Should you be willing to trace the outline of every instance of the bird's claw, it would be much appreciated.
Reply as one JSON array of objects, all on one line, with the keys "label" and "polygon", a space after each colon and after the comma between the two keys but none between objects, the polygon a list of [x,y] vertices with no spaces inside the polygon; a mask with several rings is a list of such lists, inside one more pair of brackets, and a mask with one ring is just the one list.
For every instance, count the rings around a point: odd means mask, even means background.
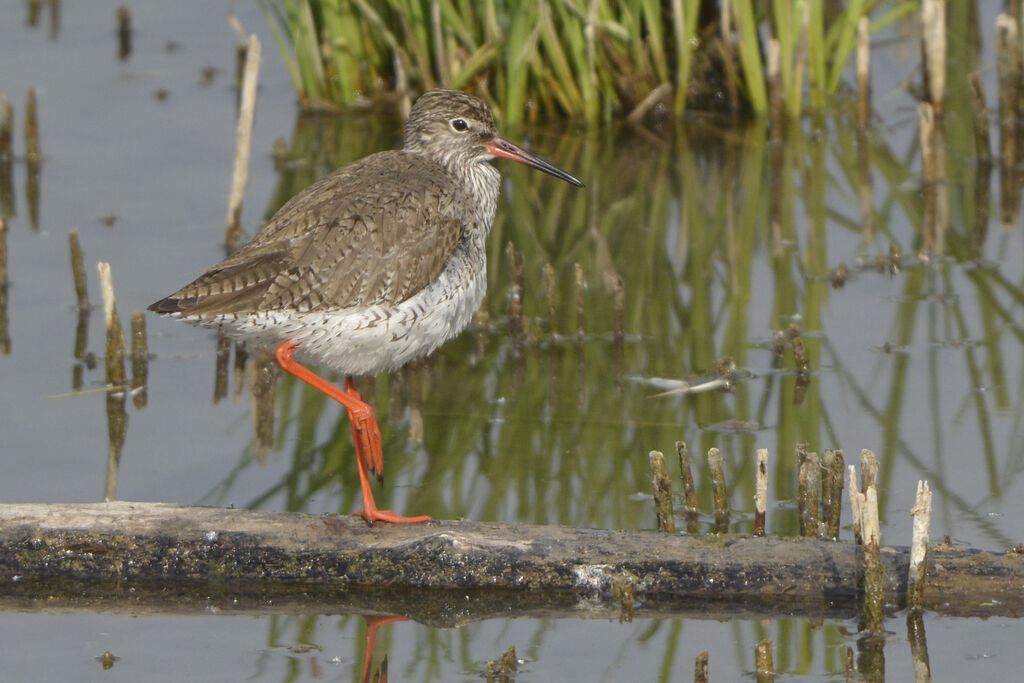
[{"label": "bird's claw", "polygon": [[398,524],[405,523],[423,523],[432,521],[431,517],[425,515],[419,516],[407,517],[398,515],[389,510],[380,510],[374,507],[352,512],[353,515],[361,517],[372,526],[374,522],[378,521]]}]

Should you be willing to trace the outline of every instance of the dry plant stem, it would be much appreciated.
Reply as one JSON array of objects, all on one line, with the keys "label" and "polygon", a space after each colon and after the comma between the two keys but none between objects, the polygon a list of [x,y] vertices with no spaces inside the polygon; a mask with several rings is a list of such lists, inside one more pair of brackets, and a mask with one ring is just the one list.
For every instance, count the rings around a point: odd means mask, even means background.
[{"label": "dry plant stem", "polygon": [[841,519],[843,484],[843,476],[845,468],[844,459],[842,450],[836,449],[825,450],[823,466],[823,491],[822,512],[824,528],[824,532],[828,538],[838,539],[840,530]]},{"label": "dry plant stem", "polygon": [[858,42],[856,58],[857,92],[857,123],[860,130],[866,129],[870,119],[870,19],[865,16],[860,18],[857,29],[858,35]]},{"label": "dry plant stem", "polygon": [[708,651],[704,651],[695,657],[694,680],[695,683],[708,683],[709,677],[709,655]]},{"label": "dry plant stem", "polygon": [[819,458],[816,452],[805,452],[799,467],[799,482],[804,503],[801,509],[800,527],[802,536],[811,537],[817,537],[819,529],[819,517],[818,513],[821,487],[821,467]]},{"label": "dry plant stem", "polygon": [[754,535],[758,537],[763,537],[765,533],[768,480],[768,449],[762,448],[757,450],[755,494],[755,514]]},{"label": "dry plant stem", "polygon": [[877,477],[878,465],[877,459],[874,453],[867,449],[863,449],[861,455],[861,492],[865,493],[869,487],[875,486]]},{"label": "dry plant stem", "polygon": [[30,88],[27,92],[25,110],[25,129],[26,159],[30,169],[37,169],[42,157],[39,136],[36,96],[34,88]]},{"label": "dry plant stem", "polygon": [[247,181],[248,166],[251,148],[251,137],[253,122],[261,52],[260,43],[256,35],[252,34],[249,38],[244,71],[242,80],[240,106],[236,134],[236,151],[228,205],[226,242],[229,252],[237,240],[240,229],[240,217],[243,198]]},{"label": "dry plant stem", "polygon": [[774,680],[774,669],[772,649],[773,644],[771,640],[763,640],[758,643],[756,647],[756,679],[757,683],[772,683]]},{"label": "dry plant stem", "polygon": [[71,266],[76,297],[79,310],[88,310],[89,304],[87,289],[87,280],[85,272],[84,261],[77,230],[76,228],[72,228],[69,232],[69,242]]},{"label": "dry plant stem", "polygon": [[806,464],[808,457],[807,444],[799,442],[796,446],[797,482],[798,484],[797,497],[798,511],[799,531],[801,536],[806,536],[807,500],[808,491],[807,482]]},{"label": "dry plant stem", "polygon": [[666,533],[675,533],[675,527],[670,482],[663,453],[656,451],[650,451],[649,458],[652,474],[655,508],[657,519],[658,530]]},{"label": "dry plant stem", "polygon": [[863,610],[867,629],[872,636],[884,636],[884,569],[880,554],[880,534],[876,488],[872,484],[865,493],[862,508],[862,526],[864,537],[864,599]]},{"label": "dry plant stem", "polygon": [[945,0],[922,0],[921,8],[922,14],[922,36],[924,44],[924,64],[928,97],[937,115],[941,116],[943,109],[943,97],[945,82],[946,38],[945,15]]},{"label": "dry plant stem", "polygon": [[708,452],[707,457],[713,488],[713,496],[716,514],[716,533],[727,533],[729,524],[728,496],[724,471],[721,454],[718,448],[710,448]]},{"label": "dry plant stem", "polygon": [[863,536],[861,524],[862,516],[861,510],[862,494],[858,491],[855,466],[850,465],[848,469],[848,488],[851,507],[851,515],[855,541],[857,545],[863,545]]},{"label": "dry plant stem", "polygon": [[845,660],[845,671],[847,683],[857,683],[860,679],[856,674],[856,670],[854,664],[854,651],[851,646],[847,646]]},{"label": "dry plant stem", "polygon": [[676,448],[683,486],[686,518],[686,530],[688,534],[696,534],[698,530],[698,517],[699,509],[688,449],[686,443],[682,441],[676,441]]},{"label": "dry plant stem", "polygon": [[907,608],[911,611],[920,611],[923,607],[925,581],[926,577],[928,542],[932,501],[931,491],[926,481],[919,481],[916,496],[915,503],[910,512],[913,519],[913,529],[911,551],[911,558],[908,573]]}]

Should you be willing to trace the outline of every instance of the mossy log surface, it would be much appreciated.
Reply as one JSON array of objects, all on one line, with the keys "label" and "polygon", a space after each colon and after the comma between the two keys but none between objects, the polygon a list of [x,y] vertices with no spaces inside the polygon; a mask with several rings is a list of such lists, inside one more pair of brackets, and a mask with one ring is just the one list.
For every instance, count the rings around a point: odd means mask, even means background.
[{"label": "mossy log surface", "polygon": [[[0,505],[0,610],[95,610],[132,613],[217,611],[252,612],[382,613],[401,614],[430,624],[450,626],[499,615],[647,616],[684,615],[716,618],[781,614],[851,616],[856,613],[856,545],[802,538],[700,537],[656,533],[441,521],[418,525],[368,525],[354,517],[179,506],[151,503],[118,502],[76,505]],[[925,608],[947,615],[1019,615],[1024,613],[1024,556],[937,545],[929,548]],[[887,604],[903,606],[909,548],[883,548]]]}]

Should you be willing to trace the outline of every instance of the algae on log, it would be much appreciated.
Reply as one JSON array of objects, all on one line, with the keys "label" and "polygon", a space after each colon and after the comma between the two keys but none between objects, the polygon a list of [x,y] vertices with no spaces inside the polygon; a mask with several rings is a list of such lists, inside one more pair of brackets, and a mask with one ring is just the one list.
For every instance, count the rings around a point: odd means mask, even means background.
[{"label": "algae on log", "polygon": [[[636,616],[686,613],[763,615],[780,613],[849,616],[855,613],[857,547],[852,544],[804,538],[700,537],[654,533],[443,521],[417,525],[367,524],[355,517],[179,506],[150,503],[117,502],[79,505],[0,505],[0,609],[81,608],[172,610],[209,609],[212,604],[244,609],[329,607],[332,611],[400,613],[430,623],[446,626],[509,612],[609,616],[628,594]],[[929,548],[925,608],[947,615],[1018,615],[1024,612],[1024,556],[937,545]],[[904,605],[909,549],[882,548],[887,604]]]}]

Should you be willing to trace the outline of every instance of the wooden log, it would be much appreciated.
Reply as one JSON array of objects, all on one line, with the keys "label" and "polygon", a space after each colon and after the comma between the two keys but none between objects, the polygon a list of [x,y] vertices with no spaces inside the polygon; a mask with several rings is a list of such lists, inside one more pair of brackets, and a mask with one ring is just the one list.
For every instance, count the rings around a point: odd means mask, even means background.
[{"label": "wooden log", "polygon": [[[355,517],[176,506],[157,503],[112,502],[80,505],[0,504],[0,609],[89,605],[110,611],[123,601],[137,613],[142,605],[192,609],[290,606],[296,610],[323,607],[405,614],[429,623],[452,625],[499,614],[508,609],[551,615],[593,612],[606,617],[617,608],[624,590],[630,589],[636,616],[704,613],[708,616],[793,614],[850,617],[855,613],[855,545],[804,538],[698,537],[653,533],[445,521],[416,525],[368,525]],[[937,544],[929,549],[925,608],[940,615],[1024,615],[1024,555],[992,553]],[[909,548],[883,548],[886,603],[902,606],[910,554]]]}]

